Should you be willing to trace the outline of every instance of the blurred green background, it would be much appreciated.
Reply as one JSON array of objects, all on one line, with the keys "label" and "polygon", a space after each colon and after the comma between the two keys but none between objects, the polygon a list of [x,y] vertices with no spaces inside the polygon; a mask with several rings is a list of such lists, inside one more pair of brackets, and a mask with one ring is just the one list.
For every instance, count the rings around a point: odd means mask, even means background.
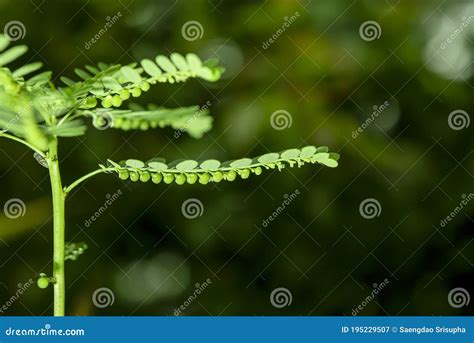
[{"label": "blurred green background", "polygon": [[[218,57],[227,70],[222,80],[214,84],[194,80],[185,84],[156,86],[139,100],[171,107],[209,103],[215,126],[201,141],[185,135],[175,139],[173,129],[127,132],[89,129],[86,136],[62,140],[61,154],[64,179],[68,183],[109,159],[139,158],[145,160],[158,155],[170,160],[182,158],[210,158],[229,159],[308,145],[326,145],[342,155],[338,169],[311,167],[272,172],[248,180],[206,186],[172,186],[122,182],[112,175],[100,175],[73,192],[67,205],[67,240],[87,242],[89,248],[79,260],[67,263],[67,306],[69,315],[172,315],[183,304],[181,315],[349,315],[366,300],[360,315],[455,315],[472,313],[472,304],[450,305],[450,290],[460,287],[472,295],[474,202],[470,201],[444,226],[440,222],[474,192],[473,124],[469,122],[474,112],[473,79],[474,6],[471,1],[249,1],[198,1],[106,0],[84,1],[0,1],[0,26],[16,19],[25,25],[25,37],[18,42],[30,45],[29,60],[42,60],[60,85],[59,76],[72,77],[74,68],[101,61],[123,63],[172,52],[194,52],[203,57]],[[25,216],[14,220],[0,215],[0,305],[6,303],[28,280],[52,271],[52,225],[48,174],[22,146],[0,139],[0,206],[15,197],[27,203]],[[32,285],[2,313],[9,315],[48,315],[52,313],[52,289],[43,291]],[[182,204],[190,198],[202,202],[202,215],[190,220],[183,215]],[[106,287],[115,301],[104,308],[93,305],[94,292]],[[262,224],[296,189],[301,194],[267,226]],[[112,195],[123,192],[107,211],[89,226],[85,223]],[[272,304],[271,293],[282,286],[292,298],[281,306]],[[122,15],[88,50],[85,45],[119,11]],[[287,111],[285,129],[276,130],[270,118],[277,111]],[[359,208],[366,198],[375,203],[377,215],[367,215]],[[208,278],[211,283],[184,307],[186,301]],[[362,29],[366,21],[374,21],[375,37]],[[365,300],[382,282],[387,283],[374,299]],[[370,118],[375,119],[355,133]]]}]

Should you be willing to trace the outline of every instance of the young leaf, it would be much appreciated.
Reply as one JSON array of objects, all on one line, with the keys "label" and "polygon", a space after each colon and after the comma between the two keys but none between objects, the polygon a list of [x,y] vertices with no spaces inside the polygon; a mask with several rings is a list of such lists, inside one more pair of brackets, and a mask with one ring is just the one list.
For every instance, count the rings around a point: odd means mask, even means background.
[{"label": "young leaf", "polygon": [[168,73],[176,73],[177,69],[173,63],[165,56],[161,56],[161,55],[156,57],[156,61],[159,67]]},{"label": "young leaf", "polygon": [[15,60],[27,52],[28,48],[28,47],[24,45],[19,45],[21,46],[15,46],[4,52],[0,54],[0,66],[6,65],[7,64]]},{"label": "young leaf", "polygon": [[206,184],[210,182],[219,182],[223,180],[232,181],[239,176],[243,179],[247,178],[252,174],[258,175],[262,174],[263,169],[272,169],[278,167],[278,170],[282,170],[286,166],[303,165],[309,163],[318,163],[332,168],[337,167],[337,163],[338,154],[318,153],[316,148],[311,146],[300,149],[304,152],[303,157],[296,155],[293,149],[287,150],[281,154],[275,153],[269,153],[254,159],[245,158],[230,162],[221,163],[216,160],[206,160],[200,164],[194,160],[190,160],[168,163],[154,160],[147,163],[135,160],[126,160],[124,167],[120,164],[114,163],[108,167],[100,167],[107,172],[116,172],[122,180],[129,178],[133,181],[142,180],[151,180],[155,183],[159,183],[162,181],[167,184],[174,182],[179,185],[186,183],[194,184],[197,180],[202,184]]},{"label": "young leaf", "polygon": [[134,83],[139,83],[142,79],[139,73],[132,68],[128,66],[125,66],[120,69],[120,70],[126,81],[128,81]]},{"label": "young leaf", "polygon": [[10,43],[10,40],[7,35],[1,34],[0,35],[0,52],[6,49]]},{"label": "young leaf", "polygon": [[161,75],[162,74],[161,70],[154,62],[149,59],[145,59],[141,61],[141,64],[143,68],[146,73],[153,77],[157,77]]},{"label": "young leaf", "polygon": [[43,62],[33,62],[35,63],[28,64],[21,67],[13,72],[12,75],[17,78],[20,77],[24,76],[33,72],[41,68],[43,64],[41,63]]}]

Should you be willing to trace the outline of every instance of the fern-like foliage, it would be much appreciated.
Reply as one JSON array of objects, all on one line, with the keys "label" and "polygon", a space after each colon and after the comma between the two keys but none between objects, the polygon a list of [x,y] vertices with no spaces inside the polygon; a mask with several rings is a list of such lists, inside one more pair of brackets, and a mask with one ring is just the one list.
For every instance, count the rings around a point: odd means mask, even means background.
[{"label": "fern-like foliage", "polygon": [[193,184],[199,181],[202,185],[210,182],[233,181],[239,176],[243,179],[247,179],[251,174],[260,175],[264,170],[273,169],[281,170],[288,166],[296,166],[300,167],[305,164],[321,164],[333,168],[338,166],[339,155],[335,153],[329,153],[327,147],[307,146],[301,149],[291,149],[278,153],[270,153],[254,158],[244,158],[223,163],[214,159],[207,160],[200,162],[193,160],[175,161],[168,164],[164,159],[156,158],[145,163],[139,160],[131,159],[117,163],[109,160],[107,166],[101,165],[103,172],[115,172],[123,180],[129,179],[133,181],[152,182],[157,184],[161,182],[168,184],[175,183],[179,185],[186,183]]},{"label": "fern-like foliage", "polygon": [[126,65],[98,63],[97,66],[89,65],[74,71],[81,80],[75,81],[66,77],[60,78],[65,86],[57,87],[53,84],[50,71],[38,72],[43,64],[36,62],[13,69],[9,68],[29,49],[23,45],[9,47],[11,43],[7,36],[0,34],[0,136],[20,143],[35,151],[34,157],[49,170],[54,214],[54,236],[53,277],[47,277],[43,272],[38,280],[38,287],[45,288],[54,281],[54,315],[64,316],[65,283],[64,260],[76,260],[88,246],[82,243],[70,243],[65,246],[65,201],[72,190],[90,177],[103,173],[114,173],[124,180],[183,185],[196,183],[207,184],[211,182],[234,181],[239,177],[245,180],[252,175],[259,175],[269,169],[282,170],[287,167],[299,167],[305,164],[320,164],[333,168],[338,166],[339,154],[329,153],[327,147],[306,146],[300,149],[291,149],[278,153],[270,153],[254,158],[245,158],[224,162],[213,159],[203,161],[183,160],[168,163],[163,159],[155,158],[146,162],[130,159],[118,163],[111,161],[64,187],[61,177],[58,149],[58,137],[72,137],[84,134],[86,130],[85,119],[92,119],[93,126],[98,129],[112,128],[124,130],[141,130],[169,126],[181,133],[185,131],[192,137],[199,138],[211,128],[212,122],[206,109],[193,106],[172,109],[153,105],[143,106],[128,102],[128,108],[123,105],[132,98],[137,98],[156,84],[183,82],[193,77],[213,82],[219,79],[223,70],[215,60],[203,61],[195,54],[181,55],[175,52],[168,57],[160,55],[153,59],[145,59],[140,62]]},{"label": "fern-like foliage", "polygon": [[[40,151],[47,152],[49,140],[59,137],[71,137],[84,134],[86,128],[82,118],[92,118],[93,126],[99,129],[110,128],[125,130],[144,130],[169,126],[176,130],[185,131],[192,137],[199,138],[211,128],[212,120],[207,110],[194,106],[171,109],[153,105],[144,106],[128,102],[128,108],[124,108],[124,103],[139,96],[154,84],[183,82],[191,78],[198,78],[212,82],[219,79],[223,70],[215,60],[202,61],[197,55],[191,53],[184,56],[174,52],[168,57],[162,55],[126,65],[99,63],[95,66],[87,64],[84,69],[75,69],[75,73],[81,80],[75,81],[66,77],[60,77],[65,86],[55,87],[51,81],[51,71],[36,73],[43,65],[37,61],[12,71],[7,66],[26,53],[27,47],[22,45],[9,48],[10,42],[5,35],[0,35],[0,135],[8,131],[23,139]],[[118,163],[111,161],[98,171],[115,172],[123,179],[182,184],[199,182],[203,184],[225,180],[232,181],[238,176],[245,179],[252,174],[260,175],[264,169],[282,169],[287,166],[299,166],[309,163],[316,163],[332,167],[337,167],[339,155],[328,152],[327,147],[308,146],[301,149],[292,149],[279,153],[271,153],[252,159],[246,158],[222,163],[216,160],[198,162],[193,160],[179,161],[167,164],[163,159],[154,159],[145,163],[132,159]]]},{"label": "fern-like foliage", "polygon": [[126,110],[103,108],[79,111],[80,114],[92,117],[94,125],[98,129],[110,127],[127,131],[130,130],[146,130],[153,128],[170,126],[176,130],[185,131],[191,136],[195,138],[200,138],[212,128],[212,119],[206,109],[201,109],[197,106],[184,107],[172,109],[160,107],[152,104],[148,105],[147,108],[137,104],[131,104],[130,109]]},{"label": "fern-like foliage", "polygon": [[138,98],[152,86],[161,83],[183,82],[191,78],[199,78],[212,82],[220,78],[223,68],[218,66],[216,60],[203,61],[195,54],[182,55],[174,52],[169,57],[160,55],[153,59],[147,59],[126,65],[99,63],[95,66],[88,65],[83,69],[74,69],[80,80],[76,81],[66,77],[60,77],[65,86],[56,88],[51,81],[52,73],[48,71],[36,73],[42,66],[42,62],[36,62],[22,66],[13,71],[7,67],[27,52],[28,48],[22,45],[9,48],[11,42],[6,35],[0,35],[0,133],[9,132],[23,139],[41,151],[47,151],[50,137],[71,137],[83,135],[86,130],[82,117],[92,117],[94,127],[101,129],[110,127],[125,130],[137,129],[144,130],[169,126],[176,130],[184,131],[194,138],[199,138],[212,128],[212,118],[208,116],[208,111],[194,106],[173,109],[163,108],[152,104],[145,107],[135,104],[129,104],[128,109],[120,107],[131,98]]},{"label": "fern-like foliage", "polygon": [[161,55],[157,56],[154,61],[150,59],[142,60],[139,67],[136,63],[124,66],[99,63],[97,67],[89,65],[85,67],[87,71],[80,69],[75,69],[75,73],[83,80],[77,82],[65,77],[60,78],[67,86],[64,90],[80,102],[80,108],[93,108],[97,106],[97,100],[100,100],[103,107],[120,107],[123,101],[127,100],[131,97],[138,97],[144,92],[148,91],[151,85],[158,83],[168,83],[183,82],[191,78],[201,78],[211,82],[218,81],[224,68],[216,66],[217,60],[209,60],[204,62],[195,54],[188,53],[185,57],[178,53],[172,53],[169,57]]}]

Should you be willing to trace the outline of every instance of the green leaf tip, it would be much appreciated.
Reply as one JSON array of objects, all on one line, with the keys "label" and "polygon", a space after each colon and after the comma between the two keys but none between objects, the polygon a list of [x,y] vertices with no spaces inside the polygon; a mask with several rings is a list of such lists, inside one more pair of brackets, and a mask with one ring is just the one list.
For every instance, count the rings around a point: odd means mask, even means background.
[{"label": "green leaf tip", "polygon": [[151,86],[160,83],[174,83],[183,82],[193,78],[200,78],[210,82],[214,82],[220,79],[224,69],[211,60],[203,62],[197,54],[189,53],[184,56],[175,52],[169,56],[159,55],[153,59],[145,58],[139,64],[135,63],[123,66],[100,63],[96,66],[86,66],[87,71],[76,67],[75,73],[81,80],[77,82],[65,77],[60,77],[66,86],[63,90],[74,97],[79,104],[81,109],[91,108],[89,104],[84,102],[91,97],[99,101],[104,108],[120,107],[123,102],[131,97],[138,97],[149,90]]}]

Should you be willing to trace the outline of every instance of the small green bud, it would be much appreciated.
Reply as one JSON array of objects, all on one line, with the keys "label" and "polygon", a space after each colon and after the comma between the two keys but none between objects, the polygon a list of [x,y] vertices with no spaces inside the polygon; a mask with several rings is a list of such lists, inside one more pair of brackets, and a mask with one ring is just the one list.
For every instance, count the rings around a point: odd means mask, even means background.
[{"label": "small green bud", "polygon": [[127,180],[129,178],[129,174],[128,171],[124,170],[120,170],[118,176],[119,174],[119,178],[122,180]]},{"label": "small green bud", "polygon": [[169,184],[171,184],[174,180],[174,175],[172,174],[165,174],[163,179],[164,183]]},{"label": "small green bud", "polygon": [[199,177],[195,174],[188,174],[187,177],[187,182],[190,184],[195,184],[198,178]]},{"label": "small green bud", "polygon": [[142,92],[140,88],[136,87],[131,90],[131,95],[134,97],[138,97],[140,96]]},{"label": "small green bud", "polygon": [[112,105],[115,107],[120,107],[122,103],[122,100],[120,96],[118,95],[114,95],[112,98]]},{"label": "small green bud", "polygon": [[176,184],[181,185],[185,183],[186,181],[186,176],[183,174],[178,174],[177,176],[176,174],[175,180]]},{"label": "small green bud", "polygon": [[110,95],[106,97],[101,101],[102,105],[104,108],[108,108],[112,107],[112,98]]},{"label": "small green bud", "polygon": [[246,179],[248,178],[250,174],[250,170],[248,169],[244,169],[240,171],[239,170],[239,175],[240,175],[242,179]]},{"label": "small green bud", "polygon": [[257,175],[261,175],[262,173],[262,169],[261,167],[257,167],[253,169],[253,172]]},{"label": "small green bud", "polygon": [[113,127],[118,128],[120,128],[124,121],[123,118],[118,117],[114,117],[113,122]]},{"label": "small green bud", "polygon": [[121,125],[121,129],[126,131],[131,129],[132,124],[131,120],[125,119],[124,119],[122,124]]},{"label": "small green bud", "polygon": [[127,89],[123,89],[119,91],[119,96],[120,96],[122,100],[128,100],[130,97],[130,91]]},{"label": "small green bud", "polygon": [[199,175],[199,183],[200,183],[204,185],[208,183],[210,179],[209,175],[206,173]]},{"label": "small green bud", "polygon": [[141,182],[145,182],[149,181],[151,177],[149,173],[147,172],[143,172],[141,173],[140,174],[140,180]]},{"label": "small green bud", "polygon": [[162,180],[163,178],[161,174],[160,173],[156,173],[152,175],[152,182],[156,184],[159,184]]},{"label": "small green bud", "polygon": [[138,129],[140,125],[141,121],[138,119],[133,119],[131,122],[131,128],[134,129]]},{"label": "small green bud", "polygon": [[145,92],[149,90],[150,88],[150,84],[147,82],[143,83],[140,87],[142,91],[143,90]]},{"label": "small green bud", "polygon": [[139,126],[140,130],[148,130],[149,126],[148,122],[146,121],[142,121]]},{"label": "small green bud", "polygon": [[37,285],[40,289],[44,289],[48,288],[48,287],[50,283],[50,279],[46,276],[47,275],[42,273],[41,272],[40,277],[37,281]]},{"label": "small green bud", "polygon": [[212,178],[214,182],[218,182],[222,181],[223,177],[223,173],[219,171],[217,171],[212,173]]},{"label": "small green bud", "polygon": [[226,180],[230,181],[234,181],[236,179],[237,173],[234,171],[228,171],[230,172],[226,172]]},{"label": "small green bud", "polygon": [[80,108],[87,109],[93,108],[97,106],[97,99],[92,97],[87,97],[84,102],[81,104]]},{"label": "small green bud", "polygon": [[134,182],[138,181],[140,178],[139,173],[135,171],[130,171],[130,179]]}]

